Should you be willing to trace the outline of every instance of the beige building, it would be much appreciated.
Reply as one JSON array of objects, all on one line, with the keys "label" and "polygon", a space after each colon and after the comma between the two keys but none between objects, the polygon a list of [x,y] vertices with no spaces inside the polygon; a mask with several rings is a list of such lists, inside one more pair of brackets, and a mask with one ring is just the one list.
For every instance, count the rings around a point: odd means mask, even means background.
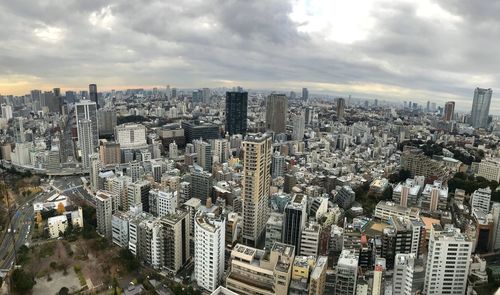
[{"label": "beige building", "polygon": [[326,279],[326,275],[328,258],[327,256],[319,256],[316,262],[316,264],[311,274],[309,284],[309,295],[323,295],[325,292]]},{"label": "beige building", "polygon": [[499,182],[500,180],[500,159],[498,158],[485,158],[479,163],[478,167],[478,171],[476,176],[480,176],[485,178],[490,181],[495,181]]},{"label": "beige building", "polygon": [[104,139],[100,139],[99,152],[99,156],[103,165],[113,165],[120,164],[121,162],[120,143],[110,142]]},{"label": "beige building", "polygon": [[113,198],[110,192],[103,191],[98,191],[95,196],[96,204],[97,229],[97,231],[100,235],[105,237],[111,240],[112,238],[112,206]]},{"label": "beige building", "polygon": [[286,130],[286,118],[288,111],[288,99],[285,94],[270,94],[266,100],[266,129],[274,131],[276,133],[284,133]]},{"label": "beige building", "polygon": [[275,243],[270,252],[238,244],[234,248],[231,253],[231,264],[229,274],[226,279],[226,287],[230,290],[242,295],[287,295],[290,282],[295,253],[294,246],[279,243]]},{"label": "beige building", "polygon": [[269,215],[268,201],[269,197],[271,181],[270,171],[272,147],[271,137],[268,135],[254,134],[256,135],[247,135],[243,143],[244,155],[243,163],[244,167],[243,172],[243,188],[242,192],[243,208],[243,243],[247,245],[256,246],[262,238]]}]

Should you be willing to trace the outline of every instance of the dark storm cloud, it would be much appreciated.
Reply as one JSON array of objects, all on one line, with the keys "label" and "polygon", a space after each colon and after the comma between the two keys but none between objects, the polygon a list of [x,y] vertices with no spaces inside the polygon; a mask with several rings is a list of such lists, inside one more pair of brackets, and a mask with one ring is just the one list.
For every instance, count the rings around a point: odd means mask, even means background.
[{"label": "dark storm cloud", "polygon": [[[500,62],[497,56],[500,46],[495,40],[500,33],[500,22],[496,18],[500,10],[500,5],[493,1],[434,1],[450,19],[423,15],[412,1],[382,1],[369,13],[375,24],[365,39],[347,44],[331,41],[319,32],[306,33],[299,30],[300,24],[292,20],[293,2],[286,0],[252,1],[239,0],[145,1],[122,0],[116,1],[54,1],[44,0],[38,1],[0,1],[0,78],[23,77],[44,85],[79,87],[94,81],[104,86],[150,85],[219,86],[221,81],[231,81],[243,85],[281,88],[310,86],[312,93],[316,84],[327,88],[331,83],[333,92],[346,95],[352,93],[384,98],[384,90],[370,90],[370,84],[397,90],[387,94],[388,98],[433,100],[441,103],[450,98],[458,101],[457,108],[469,109],[473,88],[477,86],[498,88]],[[491,107],[499,113],[499,105],[494,103]]]}]

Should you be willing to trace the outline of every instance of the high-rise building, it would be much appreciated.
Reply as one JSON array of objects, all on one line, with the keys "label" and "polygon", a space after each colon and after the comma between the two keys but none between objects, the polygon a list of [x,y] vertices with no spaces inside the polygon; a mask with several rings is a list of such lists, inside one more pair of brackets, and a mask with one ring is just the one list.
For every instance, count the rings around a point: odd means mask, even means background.
[{"label": "high-rise building", "polygon": [[393,286],[392,290],[394,295],[411,295],[416,293],[414,281],[415,263],[416,255],[412,253],[408,254],[404,254],[398,253],[395,258],[393,276]]},{"label": "high-rise building", "polygon": [[465,294],[467,285],[472,247],[472,243],[466,235],[460,233],[460,230],[452,227],[444,229],[437,223],[431,230],[429,243],[424,285],[424,293],[428,295],[441,294]]},{"label": "high-rise building", "polygon": [[445,103],[445,105],[443,119],[444,121],[449,122],[453,120],[454,118],[455,106],[455,102],[453,101],[449,101]]},{"label": "high-rise building", "polygon": [[110,240],[112,239],[112,206],[113,200],[112,196],[109,192],[103,191],[98,191],[95,196],[96,204],[97,231],[100,235],[105,237]]},{"label": "high-rise building", "polygon": [[485,178],[490,181],[495,181],[499,182],[500,180],[500,159],[498,158],[490,158],[486,157],[479,163],[478,167],[478,171],[476,175],[476,176],[480,176]]},{"label": "high-rise building", "polygon": [[243,162],[243,187],[242,191],[243,211],[243,242],[248,245],[257,245],[260,241],[264,232],[266,223],[268,219],[268,203],[271,181],[270,171],[272,147],[271,136],[264,134],[254,134],[252,135],[247,135],[243,144],[244,153]]},{"label": "high-rise building", "polygon": [[247,123],[248,92],[226,92],[226,106],[225,111],[226,117],[225,130],[229,135],[240,134],[244,136],[246,135]]},{"label": "high-rise building", "polygon": [[337,98],[336,112],[337,118],[338,121],[342,121],[345,120],[345,99],[343,98]]},{"label": "high-rise building", "polygon": [[219,285],[224,273],[225,243],[225,221],[223,217],[217,218],[215,216],[198,212],[195,218],[195,236],[194,265],[195,265],[194,274],[198,286],[199,286],[208,291],[214,291]]},{"label": "high-rise building", "polygon": [[219,164],[220,163],[226,163],[229,158],[229,142],[225,139],[216,139],[214,142],[215,147],[214,152],[214,158],[216,158]]},{"label": "high-rise building", "polygon": [[307,196],[304,194],[295,194],[290,202],[286,206],[284,212],[282,238],[282,242],[291,245],[295,246],[295,249],[300,249],[300,244],[301,240],[302,232],[307,220]]},{"label": "high-rise building", "polygon": [[211,172],[212,170],[212,147],[209,143],[202,141],[197,140],[193,143],[195,143],[195,148],[197,156],[197,162],[200,167],[205,171]]},{"label": "high-rise building", "polygon": [[12,119],[13,117],[13,115],[12,106],[6,104],[2,104],[1,107],[2,118],[8,120]]},{"label": "high-rise building", "polygon": [[185,139],[186,143],[191,143],[195,140],[201,139],[204,140],[218,139],[220,136],[219,127],[215,124],[210,123],[206,122],[203,123],[199,122],[182,122],[181,125],[184,130]]},{"label": "high-rise building", "polygon": [[153,189],[149,191],[149,212],[155,216],[161,217],[170,214],[175,213],[177,209],[179,204],[178,195],[177,191],[161,190],[157,189]]},{"label": "high-rise building", "polygon": [[489,89],[479,88],[475,88],[474,94],[471,115],[471,123],[474,128],[486,128],[488,125],[488,119],[490,106],[491,102],[492,92],[491,88]]},{"label": "high-rise building", "polygon": [[288,100],[285,94],[272,94],[267,97],[266,104],[266,128],[275,132],[276,133],[285,133],[286,129],[286,121],[288,110]]},{"label": "high-rise building", "polygon": [[343,250],[340,255],[339,259],[337,263],[337,271],[335,285],[335,294],[350,295],[354,295],[356,291],[357,280],[358,264],[358,256],[356,253],[349,250]]},{"label": "high-rise building", "polygon": [[275,152],[272,156],[272,162],[271,167],[272,171],[271,175],[273,179],[275,178],[284,176],[285,170],[285,157],[278,152]]},{"label": "high-rise building", "polygon": [[[99,135],[97,111],[97,107],[95,102],[88,100],[81,100],[75,104],[76,118],[77,122],[81,120],[91,120],[92,147],[96,149],[99,144]],[[78,125],[77,130],[78,132]]]},{"label": "high-rise building", "polygon": [[92,130],[92,122],[87,119],[82,119],[84,120],[79,120],[77,124],[78,128],[78,142],[80,147],[82,167],[86,169],[90,168],[90,155],[94,153],[94,148],[92,142],[93,137]]},{"label": "high-rise building", "polygon": [[100,170],[100,163],[99,154],[95,153],[94,153],[90,155],[90,171],[89,175],[90,179],[90,184],[93,191],[97,191],[98,187],[98,182]]},{"label": "high-rise building", "polygon": [[114,142],[110,142],[104,139],[100,141],[99,152],[99,156],[103,165],[113,165],[120,164],[121,162],[120,144]]},{"label": "high-rise building", "polygon": [[211,193],[213,185],[213,179],[212,174],[206,171],[201,170],[198,168],[191,171],[191,184],[190,188],[191,194],[191,198],[196,198],[200,199],[204,203],[206,203],[207,199],[211,197]]},{"label": "high-rise building", "polygon": [[300,113],[296,115],[294,115],[292,122],[293,122],[293,126],[292,139],[295,140],[302,141],[304,137],[305,127],[305,119],[304,114]]},{"label": "high-rise building", "polygon": [[491,240],[491,244],[490,249],[494,250],[495,251],[499,249],[500,249],[500,203],[494,202],[491,209],[491,213],[493,218],[493,226]]},{"label": "high-rise building", "polygon": [[164,263],[163,267],[172,272],[177,273],[189,260],[191,256],[190,251],[189,234],[190,236],[190,223],[187,212],[182,211],[178,211],[173,214],[168,214],[160,218],[160,222],[162,226],[163,246],[163,251]]},{"label": "high-rise building", "polygon": [[271,212],[268,220],[266,224],[265,245],[265,249],[270,250],[276,241],[277,242],[281,242],[282,237],[283,223],[283,214],[275,212]]},{"label": "high-rise building", "polygon": [[477,209],[482,210],[484,214],[488,214],[490,211],[491,189],[488,187],[484,188],[480,188],[473,192],[473,193],[471,197],[471,205],[472,209]]},{"label": "high-rise building", "polygon": [[208,103],[210,98],[210,89],[208,88],[203,88],[202,91],[202,100],[204,103]]},{"label": "high-rise building", "polygon": [[311,221],[304,226],[301,232],[300,249],[300,255],[305,256],[312,256],[317,257],[319,253],[320,237],[321,226],[316,222]]},{"label": "high-rise building", "polygon": [[98,126],[99,134],[102,135],[112,135],[114,134],[114,130],[117,124],[117,115],[115,110],[109,109],[99,109],[98,112]]},{"label": "high-rise building", "polygon": [[178,151],[178,147],[174,140],[173,142],[172,141],[169,145],[169,159],[174,160],[174,161],[178,159],[179,156]]},{"label": "high-rise building", "polygon": [[97,109],[99,109],[99,105],[98,98],[97,88],[96,84],[89,84],[89,99],[94,102],[95,102]]},{"label": "high-rise building", "polygon": [[309,92],[307,88],[302,88],[302,100],[306,102],[309,100]]}]

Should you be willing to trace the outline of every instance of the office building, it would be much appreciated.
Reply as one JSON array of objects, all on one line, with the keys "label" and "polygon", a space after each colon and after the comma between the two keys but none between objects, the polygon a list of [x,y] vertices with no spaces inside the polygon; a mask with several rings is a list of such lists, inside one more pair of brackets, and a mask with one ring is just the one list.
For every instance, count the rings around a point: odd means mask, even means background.
[{"label": "office building", "polygon": [[108,109],[99,109],[97,115],[98,113],[98,126],[99,134],[108,136],[114,134],[115,127],[117,126],[117,114],[116,110]]},{"label": "office building", "polygon": [[441,294],[466,294],[467,280],[469,274],[470,260],[472,249],[472,243],[466,235],[460,233],[460,230],[452,227],[443,229],[440,225],[434,225],[431,231],[425,276],[424,287],[423,292],[428,295]]},{"label": "office building", "polygon": [[115,127],[115,141],[119,144],[121,149],[138,149],[147,147],[146,134],[146,129],[144,125],[132,123],[124,124]]},{"label": "office building", "polygon": [[337,272],[335,284],[335,295],[354,295],[356,291],[357,280],[358,264],[358,255],[350,250],[343,250],[340,255],[339,259],[337,263]]},{"label": "office building", "polygon": [[302,100],[306,102],[309,100],[309,92],[307,88],[302,88]]},{"label": "office building", "polygon": [[300,249],[300,256],[312,256],[317,257],[319,253],[321,226],[317,223],[311,221],[305,225],[301,232]]},{"label": "office building", "polygon": [[292,140],[302,141],[304,137],[305,127],[305,121],[304,114],[300,113],[295,115],[294,115],[292,119],[293,128],[292,133]]},{"label": "office building", "polygon": [[85,119],[78,121],[77,125],[78,127],[78,141],[80,149],[81,155],[81,161],[83,169],[90,169],[90,155],[94,153],[94,148],[92,142],[93,138],[92,129],[92,121]]},{"label": "office building", "polygon": [[181,125],[184,130],[185,143],[191,143],[195,140],[201,139],[206,141],[220,138],[220,134],[218,125],[210,123],[204,122],[182,122]]},{"label": "office building", "polygon": [[112,239],[112,221],[113,199],[112,195],[108,192],[104,191],[98,191],[95,196],[96,204],[97,232],[102,236],[110,240]]},{"label": "office building", "polygon": [[99,152],[99,156],[101,161],[104,166],[112,165],[116,165],[121,163],[121,159],[120,144],[102,139],[101,141],[100,139]]},{"label": "office building", "polygon": [[446,210],[448,195],[448,187],[444,185],[441,181],[436,180],[431,184],[426,184],[422,192],[421,208],[429,212],[434,212],[438,210]]},{"label": "office building", "polygon": [[[75,114],[77,122],[84,120],[91,120],[91,125],[92,147],[93,149],[97,149],[99,144],[99,132],[98,125],[99,127],[97,112],[97,107],[95,102],[93,101],[83,99],[75,104]],[[79,133],[79,128],[77,124],[77,133]]]},{"label": "office building", "polygon": [[295,194],[290,202],[285,206],[283,221],[282,242],[286,244],[293,245],[296,249],[300,249],[300,244],[301,240],[302,232],[307,220],[307,196],[303,194]]},{"label": "office building", "polygon": [[344,209],[349,209],[351,205],[355,200],[355,193],[350,186],[345,185],[340,188],[335,196],[335,203],[337,204]]},{"label": "office building", "polygon": [[262,237],[268,217],[268,204],[271,181],[270,169],[272,148],[270,136],[266,135],[254,134],[256,135],[247,135],[243,143],[244,154],[243,161],[243,187],[242,191],[243,207],[243,242],[247,245],[257,245]]},{"label": "office building", "polygon": [[195,240],[194,259],[194,275],[197,285],[208,291],[214,291],[220,284],[224,273],[225,243],[225,221],[223,217],[216,218],[214,215],[198,212],[195,218],[195,232],[194,236]]},{"label": "office building", "polygon": [[95,103],[95,104],[98,110],[100,106],[99,107],[98,97],[97,88],[96,84],[89,84],[89,100]]},{"label": "office building", "polygon": [[203,141],[195,140],[194,143],[197,156],[197,163],[204,171],[211,172],[212,170],[212,146],[208,143]]},{"label": "office building", "polygon": [[151,189],[149,192],[149,207],[150,213],[156,216],[161,217],[165,215],[175,213],[179,205],[178,199],[178,195],[177,191],[167,191],[156,189]]},{"label": "office building", "polygon": [[453,120],[454,120],[455,104],[455,102],[453,101],[449,101],[445,103],[443,118],[444,121],[449,122]]},{"label": "office building", "polygon": [[266,100],[266,129],[270,130],[276,133],[285,133],[286,129],[286,119],[288,111],[288,100],[285,94],[270,94]]},{"label": "office building", "polygon": [[272,156],[272,160],[271,167],[272,171],[271,175],[273,179],[279,177],[283,177],[285,172],[285,157],[278,152],[274,152]]},{"label": "office building", "polygon": [[191,180],[190,185],[191,198],[196,198],[202,201],[203,204],[205,204],[208,198],[211,198],[212,192],[213,182],[213,178],[211,173],[196,168],[191,171],[190,175]]},{"label": "office building", "polygon": [[216,139],[214,142],[214,162],[216,161],[219,163],[225,163],[228,161],[230,153],[229,150],[229,142],[225,139]]},{"label": "office building", "polygon": [[400,206],[392,202],[386,201],[380,201],[375,208],[374,217],[386,221],[391,217],[416,217],[420,214],[420,210],[417,208],[408,208]]},{"label": "office building", "polygon": [[477,209],[483,211],[484,214],[488,214],[490,211],[491,189],[488,187],[484,188],[480,188],[474,191],[471,197],[471,205],[472,209]]},{"label": "office building", "polygon": [[226,106],[225,111],[226,117],[225,128],[225,132],[230,135],[241,134],[242,136],[246,136],[247,124],[247,119],[248,97],[248,92],[226,92]]},{"label": "office building", "polygon": [[226,278],[226,288],[241,295],[287,295],[291,279],[293,263],[295,256],[295,250],[293,246],[280,243],[275,243],[270,251],[266,251],[238,244],[231,250],[231,262],[228,276]]},{"label": "office building", "polygon": [[491,101],[492,93],[492,89],[476,88],[474,94],[471,115],[471,125],[475,128],[487,128],[488,124],[488,120]]},{"label": "office building", "polygon": [[2,118],[6,120],[9,120],[13,118],[13,115],[12,106],[6,104],[2,104],[1,107]]},{"label": "office building", "polygon": [[129,208],[135,207],[136,206],[141,205],[142,211],[146,212],[150,212],[149,203],[149,192],[151,188],[149,181],[143,180],[144,181],[139,181],[128,183],[127,188],[127,201]]},{"label": "office building", "polygon": [[266,223],[265,249],[270,250],[276,241],[277,242],[281,242],[282,238],[283,222],[283,214],[275,212],[271,212],[268,220]]},{"label": "office building", "polygon": [[343,98],[337,98],[336,103],[336,110],[337,120],[340,121],[344,121],[345,119],[345,99]]}]

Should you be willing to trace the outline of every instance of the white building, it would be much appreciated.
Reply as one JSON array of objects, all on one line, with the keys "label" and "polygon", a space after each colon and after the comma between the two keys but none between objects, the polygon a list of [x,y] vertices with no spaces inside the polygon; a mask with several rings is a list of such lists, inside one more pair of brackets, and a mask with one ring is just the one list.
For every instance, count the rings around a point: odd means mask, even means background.
[{"label": "white building", "polygon": [[90,168],[90,155],[94,153],[92,127],[92,121],[85,119],[79,120],[77,124],[78,128],[78,143],[80,148],[81,154],[81,158],[82,168],[86,169]]},{"label": "white building", "polygon": [[424,283],[424,292],[426,295],[443,294],[465,294],[470,264],[470,260],[472,249],[472,243],[466,235],[460,233],[460,230],[452,227],[444,229],[439,225],[434,225],[431,231]]},{"label": "white building", "polygon": [[302,229],[300,247],[300,256],[313,256],[317,257],[318,255],[320,235],[320,230],[321,228],[319,224],[315,222],[311,222],[306,224],[306,226]]},{"label": "white building", "polygon": [[488,214],[490,210],[491,191],[492,190],[488,187],[484,188],[480,188],[475,191],[474,192],[471,197],[471,205],[473,209],[477,209],[481,210],[486,214]]},{"label": "white building", "polygon": [[117,245],[123,248],[128,248],[129,240],[129,235],[128,230],[129,226],[129,222],[131,218],[131,214],[129,212],[117,211],[112,217],[112,242]]},{"label": "white building", "polygon": [[337,271],[335,285],[335,294],[354,295],[356,291],[357,280],[358,264],[358,256],[356,253],[349,250],[343,250],[340,255],[337,265]]},{"label": "white building", "polygon": [[90,155],[90,171],[89,175],[90,179],[90,183],[91,187],[94,192],[98,190],[99,181],[100,163],[99,155],[98,153],[94,153]]},{"label": "white building", "polygon": [[133,148],[139,148],[147,146],[146,135],[146,129],[144,125],[139,124],[135,124],[123,124],[115,127],[115,138],[116,142],[120,144],[120,148],[124,149]]},{"label": "white building", "polygon": [[48,218],[48,224],[49,234],[51,238],[56,238],[60,236],[60,234],[64,233],[68,227],[68,223],[67,216],[64,214],[65,215],[61,215]]},{"label": "white building", "polygon": [[[178,207],[178,195],[177,191],[165,191],[154,189],[149,192],[150,204],[150,209],[157,213],[158,218],[168,214],[174,213]],[[151,208],[151,206],[156,206],[156,208]],[[155,203],[150,201],[155,200]]]},{"label": "white building", "polygon": [[195,254],[194,252],[195,268],[194,273],[198,285],[203,288],[209,291],[214,291],[220,284],[224,271],[225,230],[225,219],[217,219],[209,214],[206,215],[200,212],[195,216]]},{"label": "white building", "polygon": [[109,192],[103,191],[98,191],[95,196],[96,204],[97,229],[97,232],[108,239],[112,240],[112,204],[113,200],[112,196]]},{"label": "white building", "polygon": [[490,181],[495,181],[500,182],[500,159],[498,158],[484,158],[478,165],[478,171],[476,175],[476,176],[480,176]]},{"label": "white building", "polygon": [[2,118],[8,120],[12,119],[13,118],[13,114],[12,107],[10,105],[2,104],[1,106]]},{"label": "white building", "polygon": [[416,256],[414,253],[407,254],[397,253],[395,259],[394,263],[393,282],[393,287],[392,289],[393,295],[411,295],[416,293],[413,291],[414,281],[414,268]]}]

